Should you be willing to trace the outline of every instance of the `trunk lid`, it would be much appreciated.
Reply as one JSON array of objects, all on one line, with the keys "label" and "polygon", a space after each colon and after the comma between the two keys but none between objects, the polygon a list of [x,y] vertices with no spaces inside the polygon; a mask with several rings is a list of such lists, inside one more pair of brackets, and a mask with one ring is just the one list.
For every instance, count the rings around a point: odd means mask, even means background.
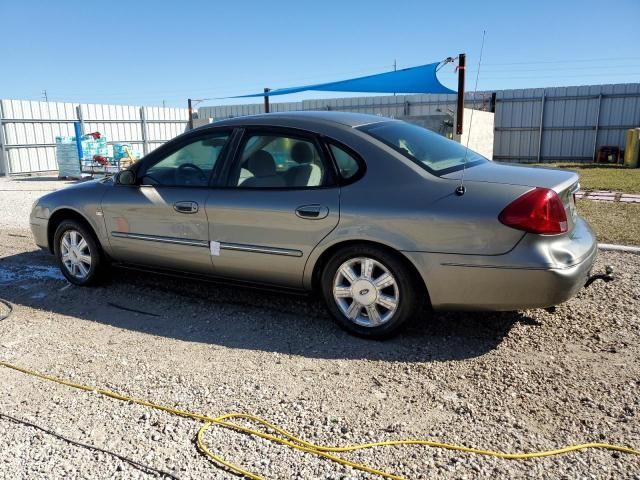
[{"label": "trunk lid", "polygon": [[[564,206],[568,222],[569,233],[573,228],[577,216],[574,195],[579,190],[579,177],[575,172],[553,168],[523,166],[521,165],[499,164],[491,161],[466,169],[463,181],[472,183],[477,182],[525,186],[533,188],[540,187],[554,190],[560,198]],[[444,179],[459,180],[462,176],[462,171],[457,171],[443,176]]]}]

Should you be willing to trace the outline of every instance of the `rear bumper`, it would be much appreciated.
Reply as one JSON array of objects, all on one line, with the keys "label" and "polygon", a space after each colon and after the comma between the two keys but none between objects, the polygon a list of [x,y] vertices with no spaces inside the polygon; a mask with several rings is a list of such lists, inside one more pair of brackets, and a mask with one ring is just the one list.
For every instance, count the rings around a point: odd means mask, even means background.
[{"label": "rear bumper", "polygon": [[544,237],[528,234],[509,254],[494,256],[447,255],[418,252],[403,252],[416,266],[426,282],[433,308],[440,310],[516,310],[528,308],[548,307],[559,304],[573,297],[585,284],[597,255],[597,245],[595,237],[587,223],[578,217],[573,233],[565,237]]},{"label": "rear bumper", "polygon": [[437,309],[468,310],[516,310],[528,308],[549,307],[562,303],[573,297],[584,285],[589,275],[595,256],[595,251],[591,257],[578,264],[568,268],[542,270],[510,268],[493,268],[462,266],[443,266],[443,275],[450,279],[455,291],[455,296],[448,292],[439,292],[435,295],[431,294],[433,307]]}]

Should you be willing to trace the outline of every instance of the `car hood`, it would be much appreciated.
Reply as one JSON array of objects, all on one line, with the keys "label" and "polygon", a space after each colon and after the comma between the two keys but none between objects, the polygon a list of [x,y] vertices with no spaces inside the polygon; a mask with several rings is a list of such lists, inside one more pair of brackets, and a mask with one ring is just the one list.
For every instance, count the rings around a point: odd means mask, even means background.
[{"label": "car hood", "polygon": [[102,178],[93,180],[85,181],[67,186],[44,195],[39,198],[37,203],[55,207],[66,204],[69,199],[76,198],[81,198],[85,195],[90,195],[90,191],[98,191],[105,186],[105,183],[110,181]]},{"label": "car hood", "polygon": [[60,190],[79,189],[96,188],[97,186],[102,185],[106,182],[111,181],[104,178],[95,179],[84,181],[67,186]]},{"label": "car hood", "polygon": [[[531,167],[519,165],[501,164],[490,161],[466,169],[464,176],[465,181],[515,185],[533,187],[542,187],[552,189],[559,193],[576,183],[578,180],[578,175],[574,172],[552,168],[536,167]],[[443,176],[443,178],[455,180],[461,179],[462,171],[457,171]]]}]

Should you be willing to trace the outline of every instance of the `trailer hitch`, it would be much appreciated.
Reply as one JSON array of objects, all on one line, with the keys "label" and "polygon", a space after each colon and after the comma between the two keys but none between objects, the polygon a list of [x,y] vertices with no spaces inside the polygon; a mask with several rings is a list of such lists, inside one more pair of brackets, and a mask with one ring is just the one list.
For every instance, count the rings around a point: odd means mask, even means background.
[{"label": "trailer hitch", "polygon": [[610,265],[605,266],[605,273],[590,275],[585,284],[584,287],[585,288],[589,287],[591,284],[597,280],[602,280],[605,282],[609,282],[614,280],[614,268]]}]

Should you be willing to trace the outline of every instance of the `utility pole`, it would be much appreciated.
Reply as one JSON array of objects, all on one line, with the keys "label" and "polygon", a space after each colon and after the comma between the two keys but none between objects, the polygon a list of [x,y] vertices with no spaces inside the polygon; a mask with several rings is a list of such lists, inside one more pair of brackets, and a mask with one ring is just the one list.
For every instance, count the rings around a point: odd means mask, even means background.
[{"label": "utility pole", "polygon": [[188,100],[188,126],[189,130],[192,130],[193,128],[193,115],[192,104],[192,100],[190,97]]},{"label": "utility pole", "polygon": [[270,96],[266,95],[267,93],[271,91],[271,89],[269,88],[264,88],[264,94],[265,92],[264,101],[264,111],[265,113],[269,113],[270,112],[269,97]]},{"label": "utility pole", "polygon": [[[394,68],[394,72],[398,71],[397,70],[397,65],[396,60],[394,57],[394,62],[393,66]],[[393,95],[396,96],[396,92],[394,92]]]},{"label": "utility pole", "polygon": [[463,52],[459,54],[458,77],[457,109],[456,120],[456,135],[462,135],[463,131],[464,98],[465,94],[464,90],[465,86],[465,70],[466,56]]},{"label": "utility pole", "polygon": [[47,101],[48,103],[48,98],[46,89],[42,90],[42,97],[46,103]]}]

